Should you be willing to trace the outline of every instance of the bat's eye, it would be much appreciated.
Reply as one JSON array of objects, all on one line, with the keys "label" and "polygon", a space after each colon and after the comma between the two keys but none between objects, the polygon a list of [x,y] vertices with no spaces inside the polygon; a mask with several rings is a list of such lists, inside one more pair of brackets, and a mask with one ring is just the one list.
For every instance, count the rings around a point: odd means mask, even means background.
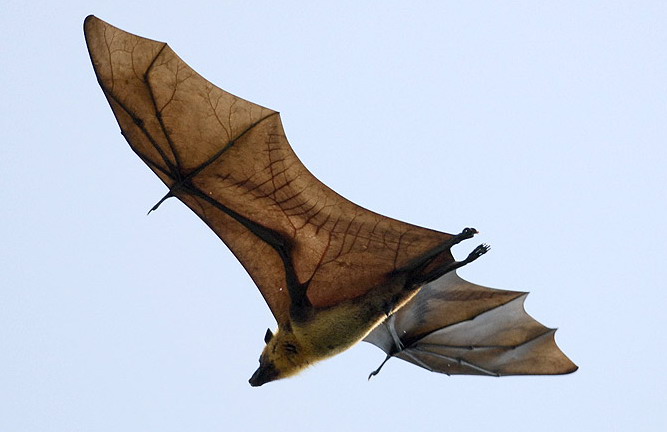
[{"label": "bat's eye", "polygon": [[284,347],[287,352],[291,354],[296,354],[298,351],[296,346],[290,343],[285,343]]},{"label": "bat's eye", "polygon": [[271,330],[269,329],[268,328],[264,337],[264,341],[267,345],[273,337],[273,334]]}]

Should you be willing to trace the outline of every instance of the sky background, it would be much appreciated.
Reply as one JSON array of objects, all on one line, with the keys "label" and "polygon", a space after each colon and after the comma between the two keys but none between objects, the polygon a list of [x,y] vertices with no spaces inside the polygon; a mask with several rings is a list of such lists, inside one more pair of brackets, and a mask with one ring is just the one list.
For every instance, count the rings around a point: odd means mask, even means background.
[{"label": "sky background", "polygon": [[[0,245],[0,431],[97,431],[340,430],[659,431],[666,427],[667,218],[667,3],[663,1],[457,2],[269,2],[243,1],[179,2],[2,0],[0,18]],[[394,358],[370,383],[365,378],[385,357],[377,348],[364,343],[291,379],[252,389],[246,381],[256,367],[266,327],[275,327],[274,319],[243,268],[210,230],[182,204],[171,199],[148,217],[145,213],[166,193],[165,185],[129,150],[94,76],[83,39],[82,20],[91,13],[124,30],[168,43],[195,70],[220,87],[246,99],[280,111],[291,144],[306,166],[328,186],[360,205],[395,218],[451,233],[472,225],[482,232],[476,240],[490,243],[493,251],[460,272],[467,280],[488,286],[532,292],[525,307],[543,324],[558,328],[557,344],[581,369],[569,376],[497,378],[436,375]],[[473,245],[454,250],[461,259]]]}]

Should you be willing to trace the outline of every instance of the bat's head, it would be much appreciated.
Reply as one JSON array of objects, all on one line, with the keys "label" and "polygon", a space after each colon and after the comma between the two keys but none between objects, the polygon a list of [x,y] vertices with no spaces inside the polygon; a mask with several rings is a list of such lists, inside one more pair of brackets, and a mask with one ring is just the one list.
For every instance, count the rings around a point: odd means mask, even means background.
[{"label": "bat's head", "polygon": [[302,350],[300,345],[291,331],[284,329],[279,329],[275,335],[268,329],[264,338],[266,344],[260,357],[259,361],[260,365],[248,382],[253,386],[260,386],[266,383],[295,375],[309,365],[308,357]]}]

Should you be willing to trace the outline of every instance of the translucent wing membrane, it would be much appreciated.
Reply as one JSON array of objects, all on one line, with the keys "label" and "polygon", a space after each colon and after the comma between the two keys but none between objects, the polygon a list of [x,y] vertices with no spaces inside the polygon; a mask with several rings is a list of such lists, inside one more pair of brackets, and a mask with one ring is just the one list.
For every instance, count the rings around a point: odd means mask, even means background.
[{"label": "translucent wing membrane", "polygon": [[524,303],[527,293],[492,289],[473,284],[462,279],[453,271],[424,286],[409,303],[392,315],[367,336],[365,340],[381,348],[390,357],[394,356],[432,371],[448,374],[488,375],[492,376],[538,374],[562,374],[574,372],[578,368],[562,352],[555,343],[554,334],[556,330],[545,327],[525,312]]}]

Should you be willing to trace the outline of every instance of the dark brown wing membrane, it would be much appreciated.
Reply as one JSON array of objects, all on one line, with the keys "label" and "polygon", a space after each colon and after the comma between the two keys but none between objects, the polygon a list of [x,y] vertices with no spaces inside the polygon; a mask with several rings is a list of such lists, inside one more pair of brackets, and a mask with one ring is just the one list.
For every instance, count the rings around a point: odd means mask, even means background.
[{"label": "dark brown wing membrane", "polygon": [[448,374],[487,375],[492,376],[521,375],[564,374],[574,372],[578,367],[560,351],[554,340],[555,329],[546,328],[525,312],[524,303],[527,293],[491,289],[470,283],[462,279],[453,271],[423,287],[411,301],[391,316],[366,337],[365,341],[375,344],[388,354],[388,358],[394,356],[432,371]]},{"label": "dark brown wing membrane", "polygon": [[[286,321],[290,303],[289,291],[305,286],[308,299],[316,307],[329,306],[364,294],[375,287],[383,285],[390,274],[451,239],[451,235],[403,223],[366,210],[340,196],[316,179],[297,158],[286,139],[278,113],[235,96],[218,88],[196,73],[165,44],[127,33],[91,16],[84,23],[87,44],[98,80],[113,110],[124,136],[132,148],[169,188],[169,196],[176,196],[192,209],[223,240],[245,267],[259,288],[279,323]],[[447,247],[433,259],[433,266],[442,266],[454,260]]]}]

